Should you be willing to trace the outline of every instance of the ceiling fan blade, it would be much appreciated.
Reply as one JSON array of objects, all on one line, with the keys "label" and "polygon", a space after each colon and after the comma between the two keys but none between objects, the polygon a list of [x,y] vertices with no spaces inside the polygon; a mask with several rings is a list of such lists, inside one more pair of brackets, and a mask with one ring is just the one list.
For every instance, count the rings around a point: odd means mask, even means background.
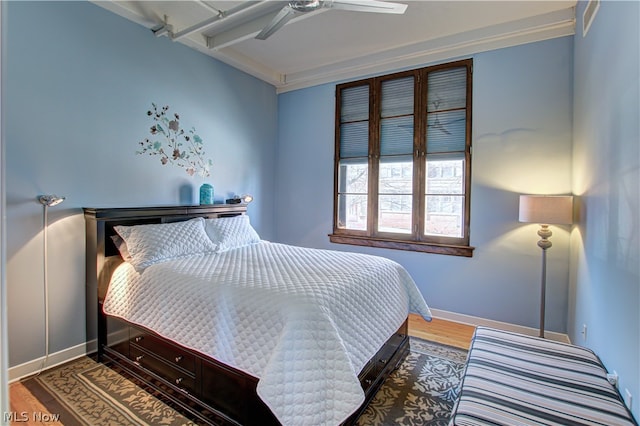
[{"label": "ceiling fan blade", "polygon": [[290,20],[296,15],[294,9],[287,5],[288,6],[283,7],[280,11],[274,18],[255,38],[261,40],[265,40],[282,27]]},{"label": "ceiling fan blade", "polygon": [[407,4],[387,2],[375,0],[329,0],[324,2],[323,7],[330,8],[353,11],[381,13],[402,14],[407,10]]}]

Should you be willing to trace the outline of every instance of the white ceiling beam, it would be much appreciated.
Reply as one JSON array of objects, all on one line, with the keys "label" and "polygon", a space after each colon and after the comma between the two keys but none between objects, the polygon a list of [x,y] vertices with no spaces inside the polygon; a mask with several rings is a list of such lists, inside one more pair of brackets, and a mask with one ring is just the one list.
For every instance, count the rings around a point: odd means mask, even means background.
[{"label": "white ceiling beam", "polygon": [[[217,50],[225,48],[241,42],[248,39],[253,38],[265,27],[271,22],[280,11],[280,9],[272,12],[245,23],[233,27],[228,30],[217,33],[212,36],[207,37],[207,44],[210,49]],[[328,11],[329,9],[324,8],[313,12],[299,14],[285,24],[285,26]]]},{"label": "white ceiling beam", "polygon": [[225,32],[218,33],[213,36],[207,37],[207,45],[210,49],[217,50],[227,47],[253,37],[261,31],[280,11],[276,10],[253,20],[231,28]]},{"label": "white ceiling beam", "polygon": [[274,8],[276,2],[268,0],[261,0],[259,1],[249,1],[243,2],[236,6],[226,11],[222,11],[212,17],[172,34],[171,38],[176,41],[193,34],[197,32],[202,32],[210,29],[223,23],[231,25],[231,21],[239,21],[244,22],[263,15]]},{"label": "white ceiling beam", "polygon": [[207,44],[210,49],[217,50],[230,46],[250,38],[254,37],[266,26],[270,23],[279,12],[281,10],[276,10],[253,20],[231,28],[225,32],[218,33],[213,36],[207,37]]},{"label": "white ceiling beam", "polygon": [[223,11],[223,10],[213,6],[214,5],[209,4],[209,2],[205,0],[192,0],[195,2],[199,4],[203,7],[208,9],[216,13],[219,13]]}]

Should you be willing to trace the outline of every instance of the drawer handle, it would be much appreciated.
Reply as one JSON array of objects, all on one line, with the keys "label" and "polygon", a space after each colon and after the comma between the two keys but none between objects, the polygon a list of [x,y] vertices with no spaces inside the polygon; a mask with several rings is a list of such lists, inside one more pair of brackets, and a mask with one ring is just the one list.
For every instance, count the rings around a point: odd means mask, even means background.
[{"label": "drawer handle", "polygon": [[382,364],[386,364],[388,361],[387,359],[380,359],[380,361]]},{"label": "drawer handle", "polygon": [[143,340],[143,336],[139,336],[135,337],[135,342],[137,343]]},{"label": "drawer handle", "polygon": [[372,384],[373,380],[371,379],[366,379],[365,382],[369,387]]},{"label": "drawer handle", "polygon": [[184,356],[178,355],[180,356],[176,356],[175,359],[175,363],[180,363],[182,361],[183,357]]},{"label": "drawer handle", "polygon": [[175,382],[176,385],[180,385],[182,383],[183,379],[184,378],[180,377],[176,379]]},{"label": "drawer handle", "polygon": [[135,362],[140,362],[144,357],[144,355],[138,355],[140,356],[136,356],[135,360],[137,361]]}]

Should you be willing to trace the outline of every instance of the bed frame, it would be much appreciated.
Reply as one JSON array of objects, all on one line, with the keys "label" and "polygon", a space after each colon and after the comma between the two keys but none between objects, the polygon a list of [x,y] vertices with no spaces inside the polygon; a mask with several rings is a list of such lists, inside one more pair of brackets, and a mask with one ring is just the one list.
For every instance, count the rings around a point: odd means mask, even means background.
[{"label": "bed frame", "polygon": [[[171,403],[203,423],[219,425],[278,425],[278,421],[256,393],[258,379],[207,356],[176,344],[163,338],[151,331],[103,314],[102,305],[111,276],[115,268],[123,261],[111,238],[115,233],[113,226],[185,221],[196,217],[215,218],[246,214],[246,204],[217,204],[205,206],[178,206],[135,208],[84,208],[86,228],[86,282],[87,342],[97,339],[97,357],[100,362],[119,368],[143,382],[150,390],[158,392]],[[365,402],[344,424],[353,425],[384,381],[409,353],[409,341],[406,321],[366,365],[358,376],[365,393]]]}]

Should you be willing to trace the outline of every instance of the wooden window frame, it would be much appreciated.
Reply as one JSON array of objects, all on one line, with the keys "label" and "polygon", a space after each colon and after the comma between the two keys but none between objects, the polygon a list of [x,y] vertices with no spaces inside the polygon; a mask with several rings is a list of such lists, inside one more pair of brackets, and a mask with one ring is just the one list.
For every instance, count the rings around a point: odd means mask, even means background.
[{"label": "wooden window frame", "polygon": [[[472,58],[455,62],[406,71],[336,85],[335,134],[334,181],[334,216],[333,233],[329,235],[330,241],[335,243],[423,252],[468,257],[472,256],[474,248],[469,245],[470,233],[471,167],[472,75],[473,66]],[[465,146],[464,152],[456,152],[460,156],[464,155],[465,169],[464,185],[463,234],[461,238],[432,236],[424,234],[427,161],[427,93],[429,73],[445,69],[466,67]],[[414,76],[413,192],[412,197],[412,219],[413,229],[409,234],[377,232],[378,202],[379,194],[378,189],[380,157],[380,93],[383,81],[402,78],[408,76]],[[339,177],[340,159],[341,97],[343,89],[369,85],[368,140],[368,177],[367,230],[347,229],[339,226]]]}]

